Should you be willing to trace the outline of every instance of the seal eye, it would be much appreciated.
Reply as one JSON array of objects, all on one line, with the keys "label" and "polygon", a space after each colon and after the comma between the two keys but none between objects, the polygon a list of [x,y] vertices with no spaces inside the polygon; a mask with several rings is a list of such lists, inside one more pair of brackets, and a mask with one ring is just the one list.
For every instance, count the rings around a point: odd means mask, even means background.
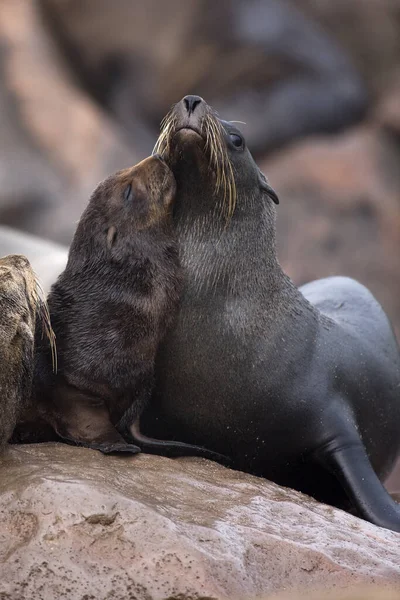
[{"label": "seal eye", "polygon": [[132,185],[130,183],[125,189],[124,193],[124,197],[126,201],[132,201],[133,197],[132,189]]},{"label": "seal eye", "polygon": [[236,148],[240,148],[243,147],[243,140],[239,135],[234,133],[230,133],[229,135],[232,143]]}]

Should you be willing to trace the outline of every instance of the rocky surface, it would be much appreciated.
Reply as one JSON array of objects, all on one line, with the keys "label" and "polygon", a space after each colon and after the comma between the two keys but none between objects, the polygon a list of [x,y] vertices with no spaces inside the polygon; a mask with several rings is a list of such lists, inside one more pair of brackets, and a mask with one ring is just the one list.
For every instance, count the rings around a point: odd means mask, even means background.
[{"label": "rocky surface", "polygon": [[355,588],[352,587],[347,590],[343,591],[324,592],[320,591],[315,593],[292,593],[281,595],[281,594],[268,597],[268,600],[400,600],[400,591],[393,589],[385,589],[375,586],[360,587],[356,586]]},{"label": "rocky surface", "polygon": [[390,85],[394,74],[399,72],[400,62],[400,0],[334,0],[294,0],[296,5],[321,24],[341,45],[349,54],[370,88],[373,99],[385,92],[386,85]]},{"label": "rocky surface", "polygon": [[374,125],[366,125],[352,130],[345,134],[328,138],[317,138],[297,144],[263,163],[262,168],[282,201],[277,209],[278,243],[279,258],[284,267],[297,284],[332,275],[346,275],[356,278],[370,288],[385,309],[400,335],[400,286],[399,267],[400,243],[400,144],[382,129]]},{"label": "rocky surface", "polygon": [[378,528],[343,512],[321,504],[301,494],[254,477],[230,470],[201,459],[169,459],[144,455],[133,457],[106,457],[94,451],[55,444],[10,447],[0,459],[0,597],[17,599],[48,598],[88,599],[217,598],[252,598],[277,592],[304,589],[342,590],[352,585],[373,583],[400,589],[400,538],[398,534]]},{"label": "rocky surface", "polygon": [[76,224],[91,192],[99,181],[117,169],[134,164],[140,158],[122,141],[118,131],[111,121],[79,87],[53,42],[44,23],[36,1],[18,0],[1,0],[0,8],[0,223],[14,226],[59,241],[69,243]]}]

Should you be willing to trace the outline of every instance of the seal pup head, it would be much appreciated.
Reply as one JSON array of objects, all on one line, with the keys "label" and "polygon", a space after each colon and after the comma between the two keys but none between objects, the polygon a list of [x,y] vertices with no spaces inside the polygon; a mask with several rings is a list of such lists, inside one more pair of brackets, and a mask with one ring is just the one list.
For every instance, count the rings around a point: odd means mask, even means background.
[{"label": "seal pup head", "polygon": [[163,230],[168,232],[172,224],[171,216],[176,187],[174,175],[161,155],[154,155],[145,159],[137,165],[120,171],[112,175],[99,184],[92,194],[88,205],[81,218],[71,247],[70,258],[73,253],[75,261],[79,256],[83,260],[97,256],[102,260],[108,256],[115,261],[124,260],[129,254],[129,247],[136,248],[135,240],[140,237],[142,241],[147,232],[162,234]]},{"label": "seal pup head", "polygon": [[[153,151],[162,154],[172,169],[177,180],[178,188],[184,187],[192,189],[192,196],[199,192],[203,198],[213,198],[213,206],[226,218],[231,218],[234,214],[236,207],[240,208],[240,203],[258,191],[278,205],[278,197],[254,161],[247,147],[242,133],[233,123],[219,119],[216,112],[199,96],[186,96],[172,108],[161,124],[161,133]],[[197,206],[198,210],[210,209],[204,206]]]}]

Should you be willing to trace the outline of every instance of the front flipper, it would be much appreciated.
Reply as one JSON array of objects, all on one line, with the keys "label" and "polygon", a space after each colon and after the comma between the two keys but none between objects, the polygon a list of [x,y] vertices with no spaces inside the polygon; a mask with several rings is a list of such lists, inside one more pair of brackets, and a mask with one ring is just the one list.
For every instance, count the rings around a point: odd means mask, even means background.
[{"label": "front flipper", "polygon": [[339,481],[360,517],[376,525],[393,531],[400,532],[400,505],[393,500],[380,481],[373,469],[361,440],[354,436],[346,442],[339,439],[331,442],[320,449],[315,454],[318,462],[333,473]]},{"label": "front flipper", "polygon": [[126,441],[110,421],[109,412],[103,402],[83,392],[72,387],[65,386],[57,390],[57,406],[49,404],[46,411],[46,421],[50,423],[60,440],[68,444],[97,450],[105,454],[123,453],[136,454],[140,452],[139,447]]},{"label": "front flipper", "polygon": [[168,440],[161,440],[148,437],[140,432],[138,419],[129,429],[129,437],[144,451],[151,454],[156,454],[172,458],[188,456],[196,456],[212,460],[223,464],[229,467],[230,461],[228,457],[199,446],[188,444],[183,442]]},{"label": "front flipper", "polygon": [[134,388],[136,391],[134,396],[131,392],[121,394],[118,398],[118,402],[114,403],[110,402],[107,407],[110,412],[110,419],[121,436],[125,439],[132,441],[139,446],[144,452],[173,458],[189,456],[195,456],[204,458],[218,462],[226,466],[230,466],[231,461],[228,457],[199,446],[173,440],[161,440],[149,437],[140,432],[139,423],[140,416],[150,400],[151,392],[153,385],[152,373],[143,374],[140,381],[136,380]]}]

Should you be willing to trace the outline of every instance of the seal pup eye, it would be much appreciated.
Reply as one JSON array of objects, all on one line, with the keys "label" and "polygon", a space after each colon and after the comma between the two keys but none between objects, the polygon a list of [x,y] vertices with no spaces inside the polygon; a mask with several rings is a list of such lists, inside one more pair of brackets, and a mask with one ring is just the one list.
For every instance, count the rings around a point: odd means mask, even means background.
[{"label": "seal pup eye", "polygon": [[234,133],[230,133],[229,136],[232,143],[236,148],[240,148],[243,147],[243,139],[239,135]]},{"label": "seal pup eye", "polygon": [[124,195],[124,199],[127,201],[132,201],[133,199],[132,184],[130,184],[125,188]]}]

